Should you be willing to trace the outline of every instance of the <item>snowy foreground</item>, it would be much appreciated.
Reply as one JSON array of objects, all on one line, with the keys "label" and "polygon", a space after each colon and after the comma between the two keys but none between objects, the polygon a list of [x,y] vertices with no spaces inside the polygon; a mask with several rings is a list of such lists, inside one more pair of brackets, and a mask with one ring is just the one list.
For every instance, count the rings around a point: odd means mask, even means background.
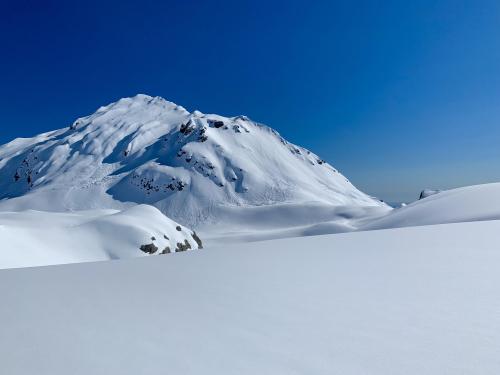
[{"label": "snowy foreground", "polygon": [[498,374],[500,370],[500,281],[499,221],[483,221],[286,239],[215,247],[204,250],[139,259],[0,271],[1,372],[7,374],[252,374],[440,374]]}]

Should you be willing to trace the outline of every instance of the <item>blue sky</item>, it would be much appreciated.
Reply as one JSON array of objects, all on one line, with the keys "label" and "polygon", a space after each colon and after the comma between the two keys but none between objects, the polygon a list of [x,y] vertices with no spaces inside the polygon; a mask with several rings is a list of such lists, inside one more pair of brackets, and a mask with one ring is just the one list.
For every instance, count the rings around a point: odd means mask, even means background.
[{"label": "blue sky", "polygon": [[90,114],[98,107],[123,97],[143,93],[162,96],[191,110],[231,115],[243,114],[274,127],[287,139],[313,150],[340,170],[360,189],[389,201],[413,200],[424,187],[443,188],[500,180],[500,2],[496,1],[224,1],[126,1],[114,2],[24,1],[0,2],[0,143],[69,125],[77,117]]}]

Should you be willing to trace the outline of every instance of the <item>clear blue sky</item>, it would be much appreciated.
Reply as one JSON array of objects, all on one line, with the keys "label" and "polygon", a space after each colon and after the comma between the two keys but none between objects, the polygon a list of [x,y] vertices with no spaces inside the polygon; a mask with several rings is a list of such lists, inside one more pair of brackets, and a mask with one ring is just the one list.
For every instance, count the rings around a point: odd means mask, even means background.
[{"label": "clear blue sky", "polygon": [[500,1],[233,1],[96,1],[0,1],[0,143],[66,126],[77,117],[90,114],[98,107],[123,97],[143,93],[162,96],[187,108],[226,115],[245,114],[278,130],[285,137],[316,152],[344,173],[361,189],[389,201],[412,200],[423,187],[442,188],[500,180]]}]

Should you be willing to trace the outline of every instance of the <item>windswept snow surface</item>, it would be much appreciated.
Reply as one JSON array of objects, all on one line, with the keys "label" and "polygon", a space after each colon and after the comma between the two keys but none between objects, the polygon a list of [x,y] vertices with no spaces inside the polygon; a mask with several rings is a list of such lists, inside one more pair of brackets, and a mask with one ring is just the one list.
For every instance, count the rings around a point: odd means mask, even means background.
[{"label": "windswept snow surface", "polygon": [[500,221],[478,222],[428,226],[268,241],[235,245],[154,258],[0,271],[1,373],[18,375],[101,374],[105,375],[150,374],[271,374],[379,375],[466,374],[497,375],[500,371],[500,289],[498,236]]},{"label": "windswept snow surface", "polygon": [[373,220],[368,220],[363,224],[359,225],[358,229],[364,230],[373,229],[381,229],[410,226],[427,225],[447,223],[492,220],[500,220],[500,183],[485,184],[470,186],[444,191],[434,194],[403,207],[391,211],[387,214]]},{"label": "windswept snow surface", "polygon": [[0,268],[11,268],[117,259],[146,256],[146,253],[140,250],[141,245],[154,244],[158,249],[155,253],[160,253],[168,246],[173,253],[179,243],[183,243],[187,240],[193,250],[199,246],[192,236],[192,231],[170,220],[155,208],[147,205],[139,205],[124,211],[108,210],[99,210],[65,213],[42,212],[33,210],[18,212],[0,212]]},{"label": "windswept snow surface", "polygon": [[[188,111],[182,107],[158,97],[136,95],[100,108],[92,115],[78,119],[71,126],[27,139],[17,139],[0,147],[0,210],[16,210],[32,209],[54,211],[100,209],[104,208],[121,209],[133,203],[145,203],[154,205],[170,218],[190,227],[196,227],[207,223],[218,224],[221,219],[231,221],[228,212],[241,213],[230,209],[287,204],[300,204],[313,202],[332,208],[340,206],[359,207],[377,207],[384,210],[390,210],[386,205],[356,189],[344,176],[314,153],[286,141],[275,130],[255,122],[244,116],[230,117]],[[312,216],[309,223],[316,222]]]}]

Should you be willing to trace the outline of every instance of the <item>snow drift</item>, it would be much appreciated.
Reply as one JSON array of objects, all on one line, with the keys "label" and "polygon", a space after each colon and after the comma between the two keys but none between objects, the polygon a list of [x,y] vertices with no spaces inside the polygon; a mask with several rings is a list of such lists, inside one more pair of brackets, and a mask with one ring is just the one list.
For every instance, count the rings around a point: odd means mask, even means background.
[{"label": "snow drift", "polygon": [[55,213],[30,210],[19,212],[0,212],[0,268],[10,268],[128,258],[145,256],[149,254],[161,254],[192,249],[198,249],[201,244],[194,232],[170,220],[155,208],[147,205],[139,205],[124,211],[108,210],[99,210],[65,213]]}]

